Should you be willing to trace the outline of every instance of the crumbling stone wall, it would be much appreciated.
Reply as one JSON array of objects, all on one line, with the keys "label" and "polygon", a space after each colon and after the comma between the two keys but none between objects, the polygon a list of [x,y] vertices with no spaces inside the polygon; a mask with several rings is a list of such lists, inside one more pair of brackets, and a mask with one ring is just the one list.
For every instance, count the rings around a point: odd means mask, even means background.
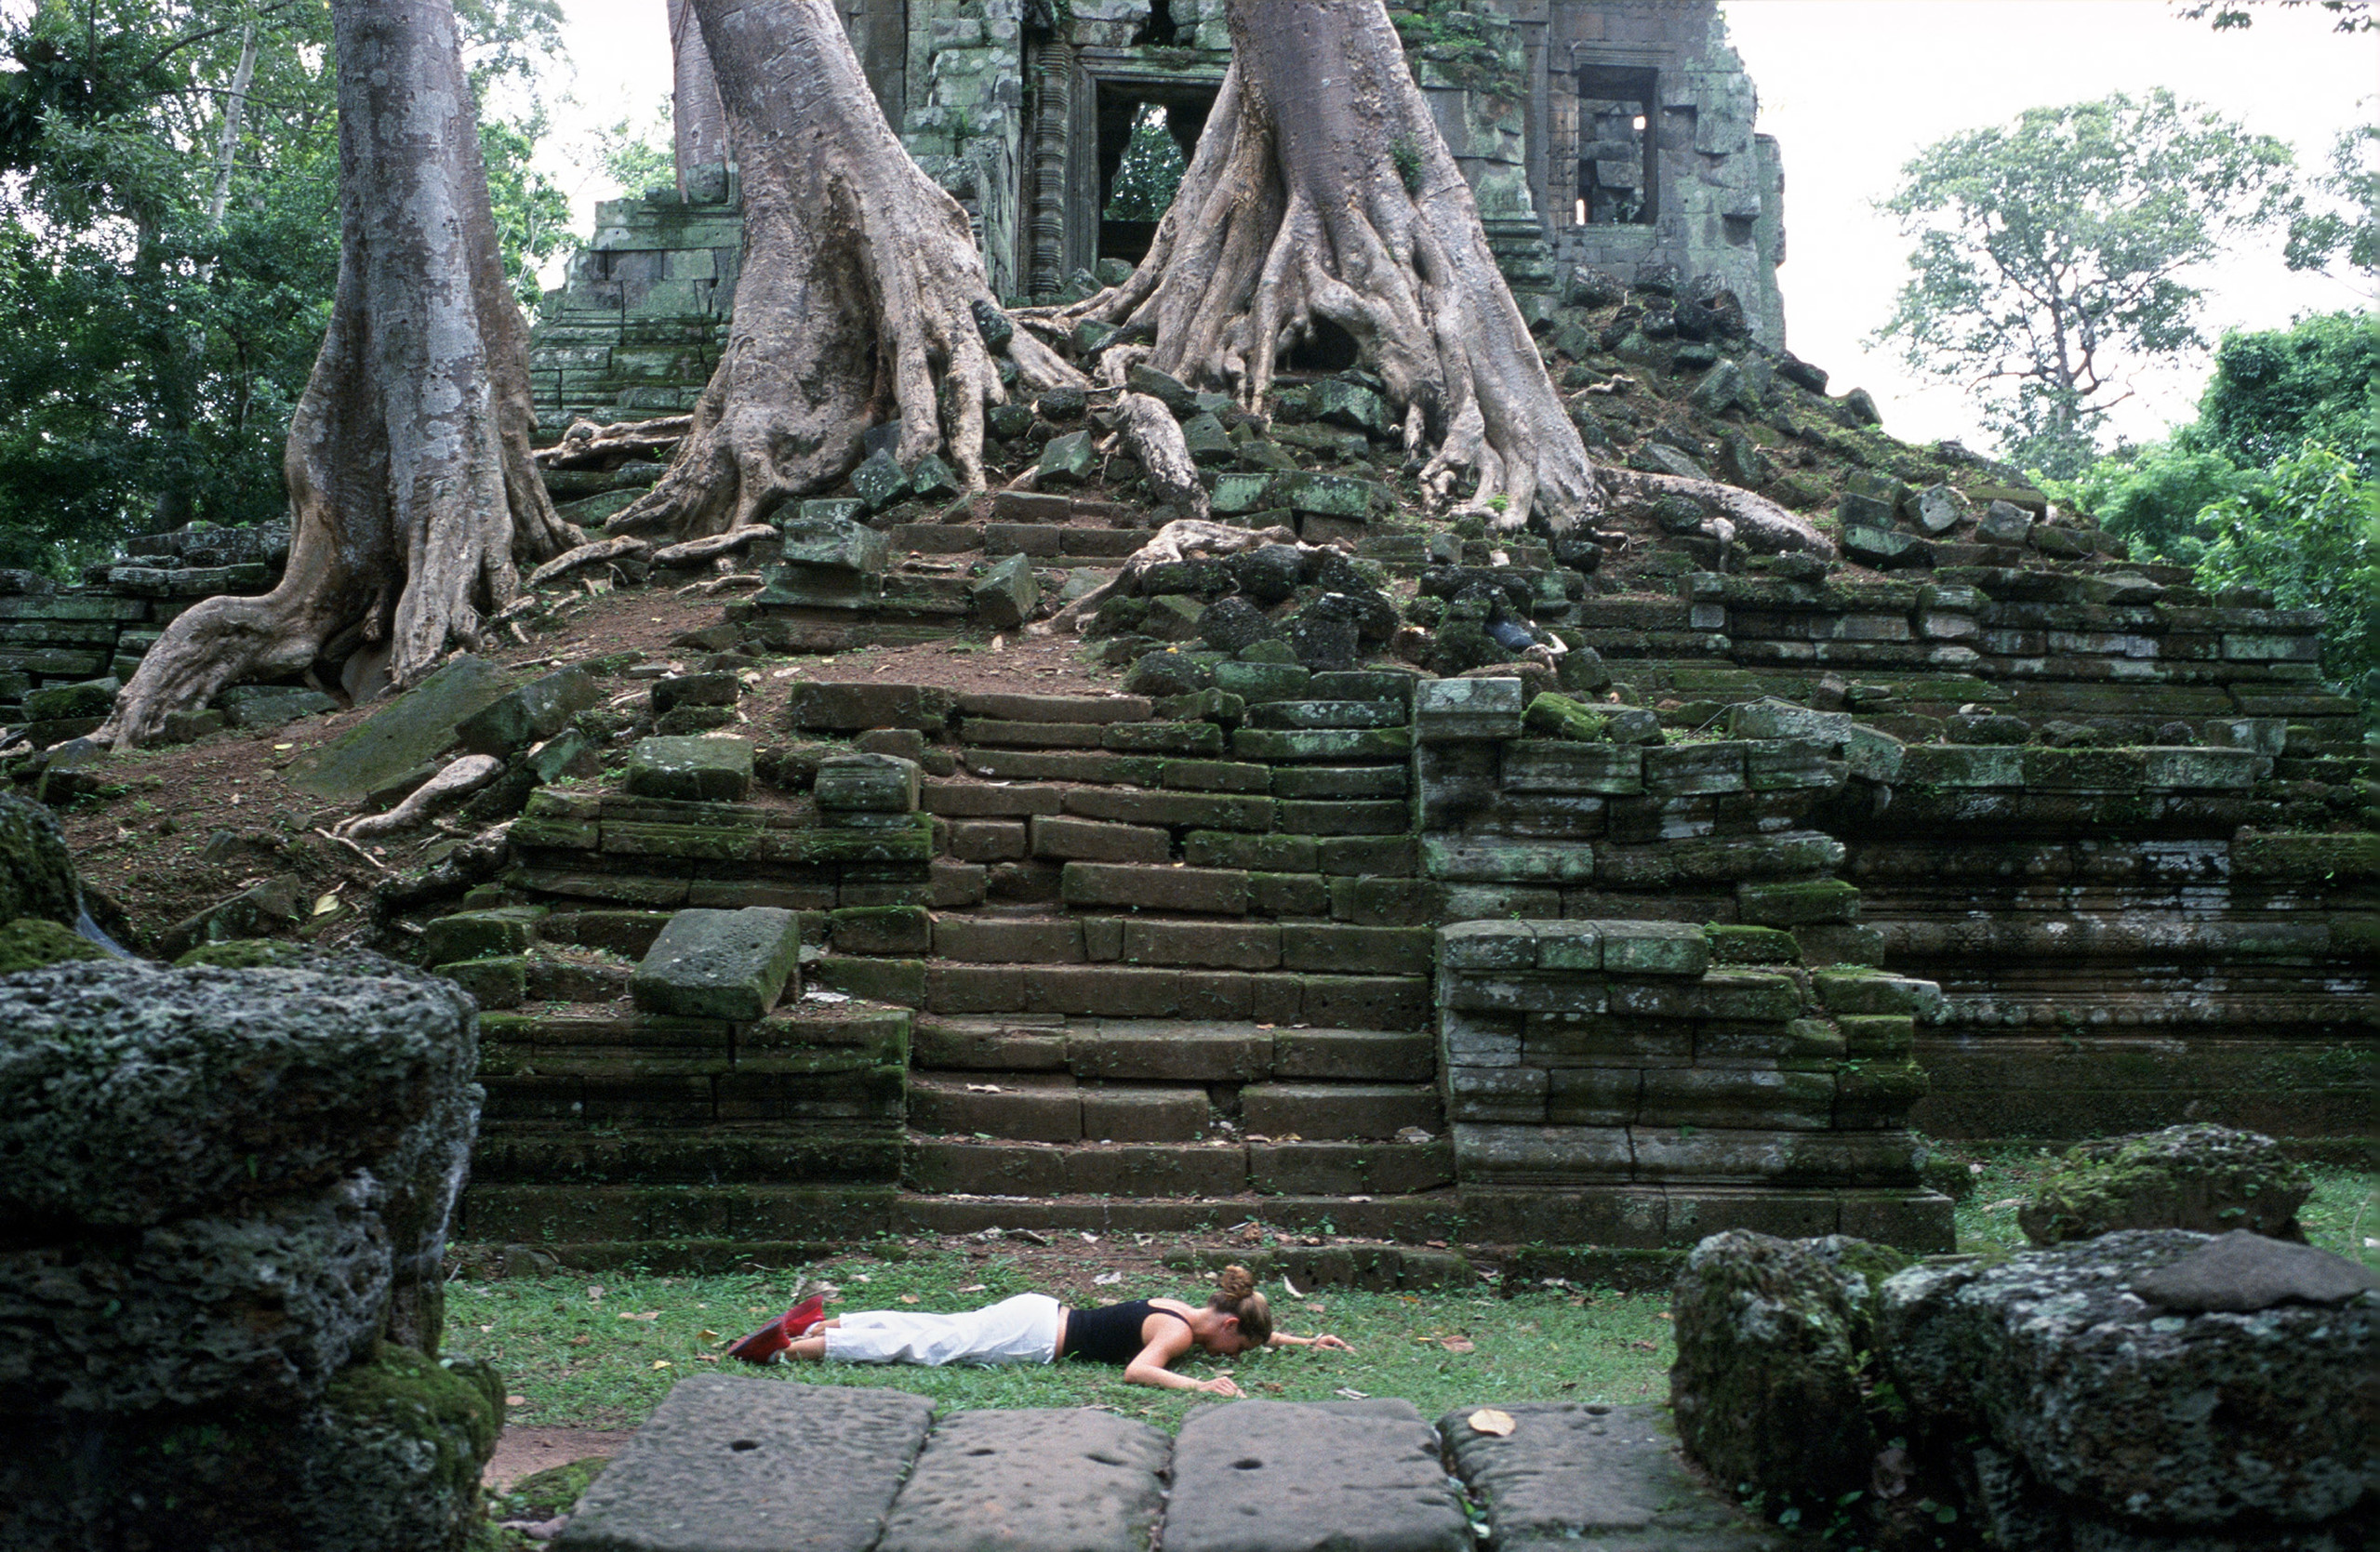
[{"label": "crumbling stone wall", "polygon": [[441,1261],[479,1109],[474,1006],[450,984],[368,954],[341,953],[290,970],[166,970],[135,962],[62,964],[0,978],[0,1547],[313,1548],[457,1547],[477,1517],[477,1480],[501,1423],[501,1381],[482,1364],[439,1361]]}]

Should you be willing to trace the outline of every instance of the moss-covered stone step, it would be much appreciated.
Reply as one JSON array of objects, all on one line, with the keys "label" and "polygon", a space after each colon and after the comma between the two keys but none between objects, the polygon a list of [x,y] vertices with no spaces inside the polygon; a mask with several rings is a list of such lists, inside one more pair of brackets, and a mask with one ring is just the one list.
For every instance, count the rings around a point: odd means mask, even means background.
[{"label": "moss-covered stone step", "polygon": [[1034,1013],[1124,1018],[1237,1020],[1378,1029],[1419,1028],[1429,1010],[1427,975],[1299,974],[1162,968],[1110,963],[1061,964],[962,964],[945,961],[868,959],[830,956],[815,962],[808,973],[816,985],[941,1014]]},{"label": "moss-covered stone step", "polygon": [[725,1058],[687,1055],[621,1057],[605,1055],[599,1058],[539,1057],[512,1073],[484,1072],[485,1122],[578,1121],[592,1125],[633,1123],[692,1126],[735,1122],[899,1121],[903,1113],[906,1070],[897,1066],[798,1061],[779,1067],[729,1064]]},{"label": "moss-covered stone step", "polygon": [[1068,1019],[1060,1015],[954,1016],[924,1015],[917,1022],[913,1052],[918,1070],[1066,1072],[1086,1078],[1140,1076],[1163,1069],[1166,1078],[1199,1082],[1233,1082],[1266,1078],[1426,1083],[1437,1073],[1433,1039],[1426,1031],[1323,1028],[1264,1028],[1252,1023]]},{"label": "moss-covered stone step", "polygon": [[1267,1195],[1251,1192],[1223,1198],[1095,1196],[1081,1194],[1024,1200],[998,1200],[985,1191],[901,1192],[893,1213],[897,1231],[973,1235],[991,1228],[1030,1229],[1045,1234],[1080,1232],[1175,1234],[1216,1230],[1250,1221],[1307,1232],[1412,1243],[1462,1239],[1460,1203],[1452,1188],[1375,1196],[1367,1202],[1338,1195]]},{"label": "moss-covered stone step", "polygon": [[456,1240],[537,1244],[581,1241],[660,1241],[741,1239],[761,1241],[857,1240],[890,1231],[897,1221],[897,1190],[883,1184],[793,1185],[620,1185],[485,1183],[466,1189],[452,1235]]},{"label": "moss-covered stone step", "polygon": [[[1244,1265],[1260,1282],[1285,1276],[1301,1291],[1338,1287],[1380,1292],[1406,1289],[1469,1290],[1479,1279],[1465,1255],[1453,1250],[1384,1244],[1354,1244],[1177,1252],[1163,1257],[1168,1268],[1185,1272],[1217,1271],[1231,1264]],[[1674,1280],[1675,1258],[1668,1262]]]},{"label": "moss-covered stone step", "polygon": [[1154,1198],[1233,1196],[1249,1190],[1265,1195],[1415,1195],[1442,1189],[1454,1182],[1453,1150],[1443,1139],[1425,1143],[1347,1140],[1246,1141],[1221,1135],[1201,1142],[1148,1144],[1097,1138],[1074,1144],[913,1134],[908,1144],[903,1182],[911,1190],[938,1194],[985,1194],[1033,1198],[1097,1195]]},{"label": "moss-covered stone step", "polygon": [[763,1128],[749,1125],[642,1128],[598,1134],[580,1127],[548,1124],[490,1125],[482,1131],[473,1151],[472,1180],[488,1184],[711,1184],[726,1180],[776,1184],[892,1181],[898,1177],[904,1134],[896,1124],[815,1123]]}]

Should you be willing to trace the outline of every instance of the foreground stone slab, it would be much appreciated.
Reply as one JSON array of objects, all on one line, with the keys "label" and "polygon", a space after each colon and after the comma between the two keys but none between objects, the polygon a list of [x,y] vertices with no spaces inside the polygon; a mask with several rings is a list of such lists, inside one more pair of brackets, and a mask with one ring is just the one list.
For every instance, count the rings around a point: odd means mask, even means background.
[{"label": "foreground stone slab", "polygon": [[1163,1476],[1170,1458],[1172,1441],[1159,1429],[1107,1413],[1086,1409],[961,1412],[941,1423],[899,1496],[877,1552],[1145,1552],[1164,1501]]},{"label": "foreground stone slab", "polygon": [[738,910],[689,909],[677,913],[656,939],[632,978],[632,993],[637,1008],[648,1013],[745,1021],[759,1019],[776,1004],[795,967],[800,948],[797,913],[778,908],[754,907]]},{"label": "foreground stone slab", "polygon": [[1195,1411],[1183,1427],[1176,1447],[1173,1498],[1161,1541],[1166,1552],[1308,1552],[1360,1547],[1368,1552],[1466,1552],[1470,1532],[1453,1480],[1444,1474],[1437,1434],[1408,1401],[1383,1399],[1320,1404],[1243,1401]]},{"label": "foreground stone slab", "polygon": [[1473,1499],[1486,1505],[1495,1545],[1502,1552],[1538,1547],[1584,1545],[1614,1552],[1750,1552],[1780,1544],[1735,1508],[1716,1497],[1683,1464],[1660,1408],[1530,1403],[1500,1408],[1515,1424],[1509,1435],[1483,1434],[1469,1425],[1473,1408],[1448,1413],[1438,1426]]},{"label": "foreground stone slab", "polygon": [[924,1439],[934,1404],[926,1398],[893,1390],[819,1386],[760,1378],[705,1373],[680,1382],[588,1492],[555,1545],[558,1552],[870,1552],[897,1490]]}]

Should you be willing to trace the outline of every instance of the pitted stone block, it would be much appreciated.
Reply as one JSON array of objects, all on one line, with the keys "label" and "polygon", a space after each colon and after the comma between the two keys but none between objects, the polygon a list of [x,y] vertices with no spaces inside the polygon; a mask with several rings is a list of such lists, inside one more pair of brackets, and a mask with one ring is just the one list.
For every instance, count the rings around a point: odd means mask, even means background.
[{"label": "pitted stone block", "polygon": [[1100,1411],[1084,1409],[959,1412],[938,1426],[897,1500],[877,1552],[1144,1552],[1164,1501],[1163,1476],[1171,1456],[1171,1440],[1158,1429]]},{"label": "pitted stone block", "polygon": [[778,908],[754,907],[738,910],[691,909],[679,912],[663,930],[636,970],[631,987],[637,1007],[646,1013],[751,1021],[765,1015],[782,993],[796,963],[800,944],[797,913]]},{"label": "pitted stone block", "polygon": [[581,1501],[556,1546],[558,1552],[870,1552],[897,1492],[924,1440],[933,1408],[930,1399],[896,1390],[819,1386],[721,1374],[701,1374],[678,1384]]},{"label": "pitted stone block", "polygon": [[1471,1545],[1469,1526],[1455,1484],[1443,1470],[1438,1437],[1409,1401],[1385,1399],[1316,1404],[1244,1401],[1193,1412],[1181,1431],[1175,1453],[1173,1498],[1161,1542],[1167,1552],[1323,1552],[1325,1548],[1363,1547],[1368,1552],[1463,1552]]},{"label": "pitted stone block", "polygon": [[1495,1545],[1502,1552],[1545,1547],[1666,1548],[1680,1552],[1748,1552],[1779,1544],[1712,1492],[1683,1466],[1662,1408],[1562,1404],[1522,1404],[1500,1408],[1515,1424],[1509,1435],[1483,1434],[1469,1426],[1470,1408],[1448,1413],[1438,1424],[1463,1482],[1486,1505]]}]

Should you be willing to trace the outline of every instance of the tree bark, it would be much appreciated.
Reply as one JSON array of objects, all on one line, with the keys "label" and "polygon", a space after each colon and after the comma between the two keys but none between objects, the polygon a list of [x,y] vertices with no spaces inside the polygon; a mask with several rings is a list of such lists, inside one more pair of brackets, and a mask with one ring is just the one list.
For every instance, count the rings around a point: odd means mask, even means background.
[{"label": "tree bark", "polygon": [[1181,378],[1227,385],[1251,412],[1260,412],[1280,353],[1326,319],[1350,334],[1404,416],[1409,450],[1432,449],[1422,479],[1440,500],[1452,499],[1466,473],[1477,479],[1462,508],[1515,529],[1537,511],[1557,532],[1599,511],[1602,502],[1586,453],[1493,259],[1470,190],[1438,131],[1380,0],[1229,0],[1233,58],[1192,163],[1143,263],[1128,281],[1064,312],[1154,329],[1153,366]]},{"label": "tree bark", "polygon": [[518,570],[583,539],[558,517],[531,461],[526,327],[504,281],[492,221],[471,86],[461,65],[451,0],[334,0],[340,125],[341,260],[331,324],[293,420],[284,465],[292,508],[291,556],[281,584],[263,597],[209,599],[171,622],[95,737],[126,749],[151,739],[171,711],[203,704],[227,683],[344,661],[351,694],[418,683],[454,647],[476,645],[482,622],[520,590]]},{"label": "tree bark", "polygon": [[[833,484],[859,462],[863,431],[897,415],[902,428],[896,455],[903,464],[944,451],[968,490],[982,490],[983,409],[1006,398],[975,319],[977,308],[997,308],[964,211],[914,165],[884,120],[831,0],[689,0],[715,73],[742,184],[745,211],[743,255],[728,345],[669,471],[648,494],[612,521],[609,529],[683,540],[755,524],[784,500]],[[1020,332],[1011,352],[1030,382],[1083,381],[1082,376]]]},{"label": "tree bark", "polygon": [[673,57],[672,122],[674,167],[680,198],[725,198],[729,149],[725,113],[712,67],[689,0],[667,0]]}]

